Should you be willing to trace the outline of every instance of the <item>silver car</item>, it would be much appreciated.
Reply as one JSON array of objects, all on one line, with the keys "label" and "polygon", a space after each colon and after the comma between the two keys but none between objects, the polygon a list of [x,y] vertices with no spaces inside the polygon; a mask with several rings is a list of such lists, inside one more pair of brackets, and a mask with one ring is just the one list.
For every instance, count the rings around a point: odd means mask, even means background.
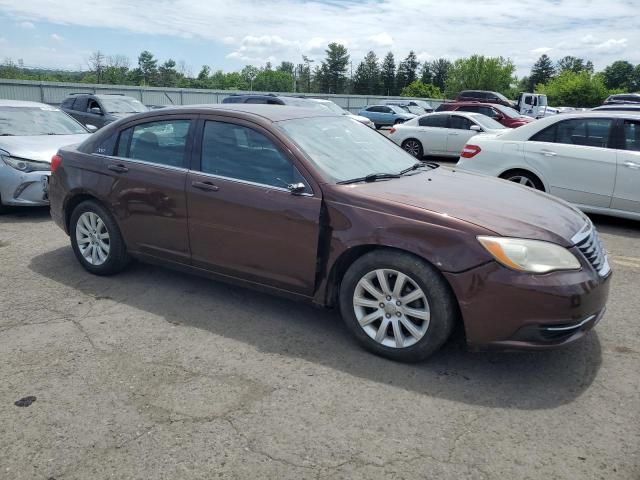
[{"label": "silver car", "polygon": [[364,124],[369,127],[375,129],[375,125],[369,118],[362,116],[354,114],[341,107],[334,102],[329,100],[321,99],[311,98],[308,99],[321,105],[333,112],[339,115],[343,115],[348,116],[353,119],[359,122]]},{"label": "silver car", "polygon": [[7,206],[39,206],[48,205],[48,183],[51,159],[60,147],[83,141],[90,133],[84,126],[57,108],[42,103],[11,100],[0,100],[0,212]]}]

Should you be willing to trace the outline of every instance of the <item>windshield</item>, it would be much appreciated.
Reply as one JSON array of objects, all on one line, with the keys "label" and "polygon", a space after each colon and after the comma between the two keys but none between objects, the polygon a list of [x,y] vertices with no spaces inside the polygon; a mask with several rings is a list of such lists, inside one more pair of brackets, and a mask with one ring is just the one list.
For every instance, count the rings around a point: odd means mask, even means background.
[{"label": "windshield", "polygon": [[474,115],[472,119],[484,129],[486,130],[503,129],[508,128],[503,125],[489,117],[484,115]]},{"label": "windshield", "polygon": [[390,108],[395,112],[399,114],[404,114],[408,112],[409,112],[408,108],[395,105],[386,105]]},{"label": "windshield", "polygon": [[115,97],[111,98],[101,97],[100,100],[104,108],[109,113],[136,113],[149,111],[142,103],[135,99],[127,97]]},{"label": "windshield", "polygon": [[496,108],[509,117],[513,118],[524,117],[521,113],[510,107],[503,106],[501,105],[497,105]]},{"label": "windshield", "polygon": [[296,119],[279,122],[279,126],[310,158],[315,167],[328,179],[334,183],[377,173],[397,173],[415,164],[416,160],[393,142],[359,122],[347,117],[314,117],[316,118]]},{"label": "windshield", "polygon": [[316,102],[320,105],[328,109],[332,112],[341,115],[347,115],[350,113],[345,110],[333,102],[329,101],[330,102]]},{"label": "windshield", "polygon": [[86,134],[87,130],[72,118],[56,108],[45,105],[39,107],[0,107],[0,136],[22,136]]},{"label": "windshield", "polygon": [[415,114],[420,115],[425,113],[425,111],[423,108],[416,106],[409,105],[407,108],[411,114],[412,113]]}]

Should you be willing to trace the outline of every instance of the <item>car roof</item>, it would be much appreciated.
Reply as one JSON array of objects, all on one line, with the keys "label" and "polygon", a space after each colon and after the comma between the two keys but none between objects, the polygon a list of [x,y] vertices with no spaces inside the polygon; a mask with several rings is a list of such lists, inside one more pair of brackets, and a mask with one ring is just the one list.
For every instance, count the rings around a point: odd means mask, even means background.
[{"label": "car roof", "polygon": [[147,116],[151,116],[168,115],[187,112],[194,113],[208,114],[238,112],[236,113],[254,116],[258,116],[273,122],[302,118],[317,117],[342,117],[339,115],[335,114],[328,109],[311,108],[283,105],[256,104],[234,103],[228,103],[226,104],[206,104],[196,105],[174,106],[142,113],[136,115],[137,118],[143,118]]},{"label": "car roof", "polygon": [[16,100],[4,99],[0,99],[0,107],[21,107],[25,108],[32,107],[39,107],[58,108],[44,103],[28,101]]}]

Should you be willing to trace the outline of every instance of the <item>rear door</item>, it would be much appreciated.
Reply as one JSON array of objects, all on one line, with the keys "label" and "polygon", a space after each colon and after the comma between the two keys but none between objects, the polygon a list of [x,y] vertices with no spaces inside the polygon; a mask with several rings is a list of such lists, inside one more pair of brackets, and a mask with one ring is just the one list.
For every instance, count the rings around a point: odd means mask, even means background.
[{"label": "rear door", "polygon": [[425,155],[441,155],[446,152],[448,131],[448,122],[449,114],[435,114],[423,116],[418,119],[419,140],[421,141]]},{"label": "rear door", "polygon": [[611,208],[630,212],[640,214],[640,120],[624,120],[623,125],[623,136],[624,141],[621,149],[616,151],[617,157],[617,175]]},{"label": "rear door", "polygon": [[551,193],[570,202],[590,206],[608,208],[611,203],[616,177],[616,151],[611,148],[614,120],[603,118],[574,118],[558,122],[531,137],[525,144],[525,159],[536,171],[540,172],[548,184]]},{"label": "rear door", "polygon": [[470,138],[477,134],[477,132],[470,129],[474,123],[466,117],[454,113],[450,115],[449,124],[449,131],[447,135],[446,154],[459,157],[462,151],[464,146]]},{"label": "rear door", "polygon": [[[189,232],[193,265],[219,273],[309,296],[314,293],[318,248],[321,195],[319,188],[312,190],[312,185],[301,173],[289,149],[268,131],[250,122],[211,116],[200,122],[198,147],[192,171],[187,178],[187,197],[189,208]],[[303,182],[305,189],[298,194],[292,194],[287,185]]]},{"label": "rear door", "polygon": [[155,256],[181,263],[190,263],[190,255],[188,239],[185,184],[194,128],[194,117],[186,115],[164,117],[153,121],[146,119],[120,131],[114,156],[106,156],[105,170],[110,186],[101,188],[109,192],[108,201],[116,217],[128,248],[133,251]]}]

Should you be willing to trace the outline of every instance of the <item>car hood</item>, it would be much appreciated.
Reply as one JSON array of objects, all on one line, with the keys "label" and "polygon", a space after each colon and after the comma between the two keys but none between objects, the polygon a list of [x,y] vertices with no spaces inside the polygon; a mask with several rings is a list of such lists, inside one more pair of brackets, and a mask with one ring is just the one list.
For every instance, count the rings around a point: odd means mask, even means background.
[{"label": "car hood", "polygon": [[0,137],[0,149],[15,157],[38,161],[45,161],[50,162],[53,155],[62,147],[67,145],[79,143],[85,140],[91,134],[64,135],[48,135],[28,136]]},{"label": "car hood", "polygon": [[348,116],[353,119],[362,123],[370,123],[371,121],[369,118],[359,115],[349,113]]},{"label": "car hood", "polygon": [[448,216],[476,225],[501,236],[535,239],[553,242],[565,246],[573,245],[571,238],[582,229],[588,221],[585,215],[565,202],[542,192],[507,181],[444,167],[433,170],[392,180],[350,185],[354,187],[353,193],[370,198],[393,202],[427,210],[441,215]]}]

